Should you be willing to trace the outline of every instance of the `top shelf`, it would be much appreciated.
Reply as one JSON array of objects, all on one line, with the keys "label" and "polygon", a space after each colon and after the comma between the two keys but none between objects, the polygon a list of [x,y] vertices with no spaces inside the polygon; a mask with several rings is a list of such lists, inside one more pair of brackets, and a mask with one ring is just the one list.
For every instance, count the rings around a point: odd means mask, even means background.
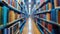
[{"label": "top shelf", "polygon": [[39,10],[41,8],[50,1],[48,0],[44,2],[39,6],[40,7],[35,10],[35,11]]},{"label": "top shelf", "polygon": [[0,4],[1,4],[8,7],[9,8],[20,14],[25,14],[23,13],[19,10],[9,4],[5,1],[4,0],[0,0]]}]

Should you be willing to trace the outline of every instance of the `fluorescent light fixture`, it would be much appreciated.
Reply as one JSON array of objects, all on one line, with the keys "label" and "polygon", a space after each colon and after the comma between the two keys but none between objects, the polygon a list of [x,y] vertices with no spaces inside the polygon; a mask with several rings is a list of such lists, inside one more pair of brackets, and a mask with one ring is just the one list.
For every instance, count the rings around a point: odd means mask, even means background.
[{"label": "fluorescent light fixture", "polygon": [[29,16],[31,12],[31,5],[29,3]]},{"label": "fluorescent light fixture", "polygon": [[29,4],[31,1],[32,0],[29,0]]}]

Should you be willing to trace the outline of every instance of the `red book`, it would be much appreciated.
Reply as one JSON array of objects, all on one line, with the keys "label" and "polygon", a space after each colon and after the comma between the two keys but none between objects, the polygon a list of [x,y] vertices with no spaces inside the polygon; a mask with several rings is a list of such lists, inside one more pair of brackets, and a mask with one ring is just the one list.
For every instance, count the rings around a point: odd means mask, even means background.
[{"label": "red book", "polygon": [[15,3],[14,0],[12,0],[12,6],[15,7]]},{"label": "red book", "polygon": [[56,7],[60,6],[60,0],[54,0],[54,6]]},{"label": "red book", "polygon": [[50,24],[46,25],[48,26],[48,30],[52,32],[52,25]]},{"label": "red book", "polygon": [[60,9],[58,12],[58,24],[60,24]]}]

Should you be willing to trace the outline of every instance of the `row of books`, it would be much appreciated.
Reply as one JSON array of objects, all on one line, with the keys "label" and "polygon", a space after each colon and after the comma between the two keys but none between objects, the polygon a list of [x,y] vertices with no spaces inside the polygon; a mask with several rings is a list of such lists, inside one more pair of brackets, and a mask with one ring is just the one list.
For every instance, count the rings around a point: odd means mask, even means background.
[{"label": "row of books", "polygon": [[20,10],[20,6],[19,6],[18,2],[21,2],[21,0],[1,0],[3,1],[7,3],[7,4],[12,6],[17,9]]},{"label": "row of books", "polygon": [[19,22],[17,22],[17,23],[9,27],[2,30],[0,30],[0,34],[20,34],[19,29]]},{"label": "row of books", "polygon": [[[39,14],[39,16],[38,17],[42,18],[42,19],[45,19],[46,21],[52,21],[52,23],[54,22],[59,25],[60,24],[60,10],[55,10],[56,9],[56,7],[60,7],[60,2],[59,2],[60,0],[54,0],[54,2],[53,2],[54,4],[52,4],[52,2],[53,0],[50,0],[50,2],[49,2],[41,8],[43,10],[39,12],[41,12],[45,10],[50,10],[50,12],[45,11],[46,13],[45,13],[44,14],[42,13],[42,14]],[[60,31],[59,31],[59,27],[55,25],[53,25],[44,21],[44,20],[42,21],[42,20],[40,20],[40,24],[42,24],[45,28],[47,28],[48,31],[50,31],[52,34],[56,34],[59,33]],[[44,34],[48,34],[48,32],[45,29],[43,29]],[[40,4],[43,4],[46,0],[40,0],[41,1]],[[53,6],[55,6],[53,7]],[[55,7],[55,8],[54,7]]]},{"label": "row of books", "polygon": [[[15,12],[13,11],[15,10],[8,10],[10,9],[5,6],[1,7],[3,6],[0,6],[0,29],[2,24],[3,26],[2,27],[8,24],[11,24],[16,20],[21,18],[21,15]],[[20,34],[19,29],[20,25],[20,21],[16,23],[17,24],[12,25],[9,27],[5,28],[2,30],[1,28],[0,33],[1,34],[17,34],[15,33]]]},{"label": "row of books", "polygon": [[21,15],[17,13],[12,10],[8,10],[10,9],[5,6],[1,7],[0,5],[0,25],[4,25],[2,24],[6,25],[8,23],[13,22],[13,21],[18,19],[21,18]]}]

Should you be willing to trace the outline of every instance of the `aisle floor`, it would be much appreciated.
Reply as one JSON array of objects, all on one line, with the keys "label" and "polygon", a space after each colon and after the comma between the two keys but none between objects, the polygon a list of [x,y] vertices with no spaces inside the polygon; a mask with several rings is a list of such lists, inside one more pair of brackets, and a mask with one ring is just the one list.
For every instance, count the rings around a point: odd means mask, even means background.
[{"label": "aisle floor", "polygon": [[23,30],[22,34],[41,34],[41,33],[36,26],[36,25],[32,19],[31,17],[29,18],[28,19],[28,20],[25,25]]}]

